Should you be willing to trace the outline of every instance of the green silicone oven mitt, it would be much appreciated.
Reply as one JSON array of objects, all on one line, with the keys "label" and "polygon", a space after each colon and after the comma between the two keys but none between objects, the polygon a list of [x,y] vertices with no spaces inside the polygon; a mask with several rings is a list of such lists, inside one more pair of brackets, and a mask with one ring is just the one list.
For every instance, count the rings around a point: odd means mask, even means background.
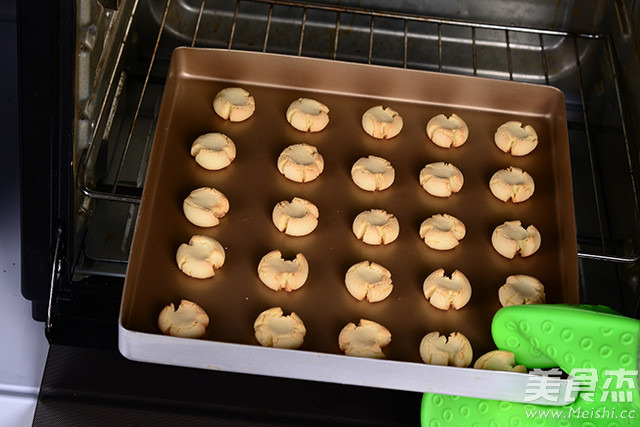
[{"label": "green silicone oven mitt", "polygon": [[421,420],[423,426],[546,426],[640,426],[640,396],[638,392],[638,352],[640,332],[640,321],[622,316],[612,310],[602,306],[536,305],[504,307],[495,314],[492,324],[492,333],[497,349],[514,352],[517,362],[542,375],[540,382],[531,383],[531,393],[544,393],[545,398],[553,399],[553,390],[546,381],[557,367],[573,376],[571,389],[577,393],[576,401],[566,406],[547,406],[433,394],[424,394],[422,401]]}]

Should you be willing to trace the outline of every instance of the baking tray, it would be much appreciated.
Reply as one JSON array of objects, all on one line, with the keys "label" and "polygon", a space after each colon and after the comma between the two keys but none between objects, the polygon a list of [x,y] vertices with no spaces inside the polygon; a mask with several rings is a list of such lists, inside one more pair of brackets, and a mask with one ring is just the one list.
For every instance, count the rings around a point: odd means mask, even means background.
[{"label": "baking tray", "polygon": [[[577,253],[565,108],[563,93],[551,87],[335,61],[240,51],[180,48],[173,53],[158,122],[127,271],[120,316],[120,352],[130,359],[186,366],[410,390],[474,396],[518,400],[515,390],[487,391],[497,378],[510,378],[523,394],[526,375],[424,365],[419,358],[419,342],[427,332],[462,332],[471,341],[475,358],[495,348],[490,333],[491,318],[500,307],[496,292],[510,274],[532,274],[545,284],[548,303],[578,303]],[[252,324],[260,311],[280,305],[286,313],[294,311],[303,319],[308,332],[299,351],[259,347],[254,337]],[[262,255],[279,248],[287,258],[302,251],[311,265],[306,286],[292,293],[270,291],[259,281],[256,269]],[[227,260],[212,279],[200,280],[187,277],[176,267],[175,250],[194,234],[207,234],[224,244]],[[363,318],[378,322],[390,329],[393,339],[385,351],[388,360],[373,360],[343,356],[336,341],[342,326]],[[449,274],[459,268],[469,279],[474,290],[469,304],[459,311],[441,311],[431,306],[422,295],[422,284],[427,275],[442,266]],[[389,298],[376,304],[355,301],[346,290],[343,277],[350,265],[363,260],[376,261],[391,270],[394,288]],[[184,298],[196,302],[208,312],[211,322],[202,340],[183,339],[161,335],[157,327],[157,315],[164,306]],[[505,259],[491,247],[490,236],[496,226],[514,218],[536,226],[543,237],[540,251],[528,258]],[[275,203],[295,197],[307,198],[320,208],[319,227],[307,237],[291,237],[277,231],[270,219]],[[289,181],[278,172],[275,159],[286,146],[302,142],[315,145],[325,159],[325,170],[317,180],[303,184]],[[189,223],[182,212],[182,200],[194,189],[209,185],[222,191],[230,201],[230,211],[214,228],[199,228]],[[399,218],[400,234],[394,243],[376,248],[357,240],[351,232],[352,221],[360,211],[381,207]],[[237,144],[237,159],[225,170],[208,171],[196,164],[189,152],[193,140],[207,132],[223,132]],[[454,250],[438,251],[428,248],[417,234],[421,222],[435,213],[448,213],[463,220],[468,234]],[[526,170],[535,178],[536,190],[532,198],[521,204],[502,203],[491,194],[488,183],[494,171],[513,165]],[[350,180],[350,168],[357,158],[372,154],[387,158],[396,169],[396,180],[388,190],[374,193],[361,190]],[[463,189],[449,198],[437,198],[424,192],[417,177],[425,163],[448,161],[461,168],[465,179]],[[534,153],[518,158],[501,152],[492,141],[496,127],[511,119],[534,125],[540,141]],[[293,129],[285,120],[287,106],[298,97],[311,97],[330,107],[330,123],[323,132],[308,134]],[[224,121],[213,112],[212,101],[219,89],[239,85],[255,96],[256,113],[240,124]],[[456,149],[442,149],[428,140],[425,130],[427,120],[439,113],[461,115],[471,131],[466,144]],[[377,140],[367,135],[361,128],[362,113],[374,105],[390,106],[404,117],[403,131],[392,140]]]}]

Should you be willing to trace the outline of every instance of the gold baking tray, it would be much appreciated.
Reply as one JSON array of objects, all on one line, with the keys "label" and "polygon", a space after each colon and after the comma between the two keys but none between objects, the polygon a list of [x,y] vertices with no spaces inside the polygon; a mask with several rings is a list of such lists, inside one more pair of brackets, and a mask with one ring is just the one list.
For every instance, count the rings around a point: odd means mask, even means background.
[{"label": "gold baking tray", "polygon": [[[337,338],[343,325],[365,318],[386,326],[394,337],[384,353],[393,361],[420,363],[419,342],[426,333],[459,331],[469,338],[476,358],[494,348],[490,330],[492,317],[501,306],[496,293],[509,274],[531,274],[544,282],[548,303],[578,303],[577,252],[564,95],[552,87],[316,59],[240,51],[180,48],[173,54],[157,126],[126,277],[121,310],[121,349],[128,357],[145,360],[133,350],[139,337],[150,336],[168,353],[163,363],[185,364],[173,356],[187,340],[161,336],[156,316],[165,305],[187,299],[198,303],[212,318],[200,348],[211,342],[258,346],[253,334],[253,323],[260,311],[280,305],[286,313],[295,311],[304,322],[308,332],[301,349],[286,351],[340,354]],[[278,248],[289,258],[301,251],[309,260],[310,272],[306,286],[292,293],[267,289],[258,279],[257,266],[263,254]],[[217,238],[226,249],[226,262],[213,278],[204,280],[189,278],[179,270],[175,260],[176,248],[197,233]],[[374,304],[356,301],[346,290],[343,277],[351,265],[364,259],[379,263],[391,270],[394,288],[388,299]],[[457,268],[469,278],[473,291],[469,304],[460,310],[442,311],[431,306],[422,295],[423,279],[442,266],[449,275]],[[490,237],[495,226],[514,219],[537,226],[543,238],[540,250],[530,258],[505,259],[492,248]],[[270,218],[275,203],[298,196],[314,202],[320,210],[319,226],[311,235],[292,238],[277,231]],[[221,190],[230,200],[230,211],[215,228],[199,228],[189,223],[182,212],[182,200],[194,189],[207,185]],[[325,170],[316,181],[302,184],[289,181],[278,172],[275,162],[284,147],[302,142],[316,146],[325,159]],[[399,218],[400,237],[390,245],[373,247],[355,239],[350,227],[357,213],[370,208],[382,208]],[[223,171],[208,171],[196,164],[189,151],[192,143],[201,133],[223,132],[237,144],[237,159]],[[417,234],[421,222],[436,213],[448,213],[464,221],[468,235],[451,251],[430,250]],[[502,203],[491,194],[488,183],[494,171],[510,166],[517,166],[532,174],[537,188],[532,198],[520,204]],[[387,158],[396,169],[396,182],[386,191],[371,193],[359,189],[350,178],[350,168],[358,158],[372,154]],[[437,198],[423,191],[417,176],[425,164],[442,160],[456,165],[465,174],[463,190],[449,198]],[[311,134],[294,130],[284,118],[289,103],[300,97],[315,98],[330,107],[330,123],[324,131]],[[492,140],[497,127],[510,119],[533,125],[539,136],[539,146],[526,157],[514,157],[499,150]],[[229,86],[242,86],[256,98],[256,113],[243,123],[222,121],[213,111],[212,100],[218,91]],[[429,119],[439,113],[461,115],[471,132],[465,145],[452,149],[439,148],[427,139],[425,128]],[[377,140],[367,135],[361,128],[362,113],[374,105],[390,106],[401,114],[405,123],[400,135],[390,140]],[[271,349],[258,348],[266,358],[273,357]],[[222,367],[233,370],[255,372],[250,369]]]}]

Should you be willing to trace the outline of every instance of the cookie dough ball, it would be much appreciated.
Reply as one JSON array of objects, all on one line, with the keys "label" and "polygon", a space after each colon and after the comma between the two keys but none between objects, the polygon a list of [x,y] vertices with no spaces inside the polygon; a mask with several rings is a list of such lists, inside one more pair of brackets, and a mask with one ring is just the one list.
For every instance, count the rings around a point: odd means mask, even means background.
[{"label": "cookie dough ball", "polygon": [[494,350],[483,355],[474,363],[474,369],[480,369],[512,372],[527,373],[527,368],[523,365],[517,365],[515,361],[515,356],[512,352],[499,350]]},{"label": "cookie dough ball", "polygon": [[300,98],[291,103],[286,112],[286,120],[296,129],[305,132],[318,132],[324,129],[329,122],[329,108],[325,105],[313,99],[305,98]]},{"label": "cookie dough ball", "polygon": [[283,289],[287,292],[291,292],[300,288],[304,285],[308,277],[309,268],[307,260],[302,253],[298,253],[294,260],[285,260],[279,250],[274,250],[265,255],[261,260],[258,266],[258,275],[261,281],[269,288],[275,291]]},{"label": "cookie dough ball", "polygon": [[517,253],[522,257],[527,257],[535,253],[539,248],[541,244],[541,235],[535,226],[531,225],[525,229],[522,226],[520,220],[514,221],[507,221],[501,225],[495,228],[491,239],[494,249],[500,254],[506,258],[513,259]]},{"label": "cookie dough ball", "polygon": [[303,236],[312,232],[316,227],[318,223],[319,212],[317,207],[311,201],[296,197],[290,201],[281,201],[273,208],[272,219],[274,224],[279,231],[291,236]]},{"label": "cookie dough ball", "polygon": [[188,244],[181,244],[176,253],[176,261],[181,271],[193,278],[204,279],[215,276],[215,270],[221,267],[224,263],[226,254],[223,247],[218,241],[210,237],[201,235],[193,235]]},{"label": "cookie dough ball", "polygon": [[500,302],[502,306],[533,304],[544,304],[546,297],[543,284],[536,277],[525,275],[512,275],[506,278],[506,283],[499,288],[498,294]]},{"label": "cookie dough ball", "polygon": [[492,177],[489,184],[491,192],[495,197],[504,202],[510,200],[514,203],[519,203],[527,200],[533,195],[535,188],[534,179],[525,171],[516,167],[511,166],[507,168],[497,171]]},{"label": "cookie dough ball", "polygon": [[381,106],[375,106],[366,111],[362,117],[362,126],[366,133],[375,138],[380,139],[391,139],[399,134],[403,126],[403,120],[398,112],[388,107],[384,108]]},{"label": "cookie dough ball", "polygon": [[395,178],[395,171],[390,162],[383,158],[371,155],[359,159],[355,162],[351,170],[351,177],[355,184],[362,189],[368,191],[381,191],[391,186]]},{"label": "cookie dough ball", "polygon": [[306,329],[302,321],[298,315],[293,312],[289,315],[283,315],[283,310],[279,307],[274,307],[262,312],[255,320],[254,325],[255,336],[261,346],[291,349],[297,349],[302,345],[306,333]]},{"label": "cookie dough ball", "polygon": [[419,232],[420,236],[424,241],[426,245],[434,249],[441,250],[448,250],[457,246],[466,233],[466,229],[463,223],[456,217],[446,214],[436,214],[426,220],[421,224]]},{"label": "cookie dough ball", "polygon": [[454,113],[448,119],[443,113],[432,118],[428,123],[426,129],[427,134],[433,143],[443,148],[458,147],[464,144],[468,138],[469,132],[468,128],[464,120]]},{"label": "cookie dough ball", "polygon": [[392,292],[393,286],[391,278],[391,274],[388,269],[376,263],[368,261],[362,261],[350,267],[345,276],[345,282],[347,289],[352,296],[360,301],[365,299],[370,303],[382,301]]},{"label": "cookie dough ball", "polygon": [[219,170],[229,166],[236,156],[236,147],[232,140],[227,136],[221,133],[207,133],[197,138],[192,145],[190,153],[198,164],[208,170]]},{"label": "cookie dough ball", "polygon": [[255,110],[255,101],[253,97],[250,93],[243,89],[238,87],[230,87],[221,90],[215,97],[213,103],[213,107],[215,111],[221,118],[234,122],[241,122],[251,117]]},{"label": "cookie dough ball", "polygon": [[451,308],[458,310],[465,306],[469,302],[472,291],[470,283],[466,276],[462,272],[455,270],[450,278],[444,275],[444,269],[440,268],[429,275],[425,280],[423,284],[423,292],[426,299],[435,307],[442,310],[448,310]]},{"label": "cookie dough ball", "polygon": [[535,129],[530,125],[523,125],[523,123],[518,121],[509,121],[499,127],[494,136],[495,143],[503,152],[508,153],[514,156],[525,156],[534,150],[538,143],[538,138]]},{"label": "cookie dough ball", "polygon": [[456,193],[460,191],[464,182],[464,178],[461,172],[457,167],[450,163],[442,162],[427,164],[421,171],[419,177],[419,181],[422,187],[430,194],[439,197],[449,197],[452,193]]},{"label": "cookie dough ball", "polygon": [[384,210],[378,209],[373,209],[364,211],[357,215],[352,224],[352,231],[357,238],[370,245],[385,245],[391,243],[396,240],[399,234],[399,223],[396,217],[392,214],[388,213]]},{"label": "cookie dough ball", "polygon": [[226,196],[218,190],[210,187],[204,187],[193,190],[183,203],[183,211],[187,219],[196,226],[203,227],[212,227],[218,225],[220,218],[224,217],[229,209],[229,202]]},{"label": "cookie dough ball", "polygon": [[210,320],[206,312],[198,304],[182,299],[177,309],[175,307],[173,303],[165,306],[158,316],[158,326],[163,334],[172,336],[190,338],[201,338],[205,333]]},{"label": "cookie dough ball", "polygon": [[348,323],[340,332],[338,339],[340,350],[349,356],[376,358],[386,358],[383,350],[391,341],[391,333],[383,326],[375,322],[365,319],[361,319],[358,327],[353,323]]},{"label": "cookie dough ball", "polygon": [[303,183],[312,181],[318,177],[324,169],[324,160],[322,156],[314,146],[303,143],[292,145],[283,150],[278,159],[277,164],[278,170],[287,178],[295,182]]},{"label": "cookie dough ball", "polygon": [[420,355],[424,363],[445,366],[467,367],[471,364],[473,356],[472,348],[468,339],[462,334],[458,332],[452,332],[448,338],[436,331],[425,335],[420,344]]}]

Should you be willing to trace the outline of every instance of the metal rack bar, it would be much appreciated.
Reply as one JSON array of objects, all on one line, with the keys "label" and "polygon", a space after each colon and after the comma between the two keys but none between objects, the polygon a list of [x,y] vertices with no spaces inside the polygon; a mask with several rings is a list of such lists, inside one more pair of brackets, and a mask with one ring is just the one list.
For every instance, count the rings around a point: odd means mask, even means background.
[{"label": "metal rack bar", "polygon": [[235,33],[239,11],[240,4],[241,0],[236,0],[236,5],[235,9],[229,38],[227,48],[231,49],[232,46]]},{"label": "metal rack bar", "polygon": [[[284,0],[245,0],[248,2],[269,4],[269,9],[263,42],[262,51],[267,52],[273,17],[273,10],[275,5],[303,9],[297,55],[302,55],[308,10],[330,11],[337,13],[332,44],[333,50],[330,56],[337,60],[341,27],[340,20],[343,13],[370,17],[367,63],[373,63],[373,42],[376,18],[389,18],[402,20],[404,24],[403,45],[403,67],[407,68],[409,63],[409,23],[414,22],[437,24],[438,71],[442,71],[444,66],[443,55],[443,25],[471,28],[471,38],[473,69],[473,74],[478,75],[477,36],[477,29],[504,31],[506,40],[506,49],[510,81],[514,79],[511,36],[511,32],[519,32],[538,35],[541,59],[545,83],[549,83],[549,73],[544,36],[568,37],[573,39],[583,113],[596,201],[602,254],[578,253],[581,258],[626,263],[640,260],[640,254],[629,257],[605,254],[607,250],[603,202],[588,118],[587,114],[578,40],[607,40],[607,57],[612,73],[622,119],[623,130],[634,192],[638,190],[637,175],[637,168],[632,158],[626,119],[624,115],[618,77],[610,44],[606,35],[600,34],[572,33],[562,31],[468,22],[464,21],[392,12],[385,12],[352,7],[307,3]],[[110,192],[100,192],[86,186],[84,170],[79,170],[79,181],[82,191],[90,197],[130,203],[139,203],[140,197],[123,194],[117,194],[118,184],[144,94],[166,20],[171,0],[167,0],[155,46],[136,111],[123,154],[119,162],[117,175]],[[227,47],[232,48],[237,27],[241,0],[236,0]],[[202,0],[190,46],[195,46],[207,0]],[[640,204],[635,192],[636,215],[640,217]],[[123,40],[118,57],[118,64],[125,44]],[[106,100],[101,109],[106,109]],[[85,154],[85,159],[91,156]]]},{"label": "metal rack bar", "polygon": [[307,14],[307,8],[304,8],[303,11],[301,27],[300,32],[299,43],[298,52],[298,56],[302,56],[302,51],[304,39],[305,30],[306,26]]},{"label": "metal rack bar", "polygon": [[264,39],[262,52],[266,52],[266,51],[268,44],[269,37],[272,20],[273,14],[273,9],[274,5],[270,5],[267,21],[267,26],[265,31],[265,35]]},{"label": "metal rack bar", "polygon": [[407,68],[408,62],[408,22],[405,18],[404,23],[403,45],[403,68]]},{"label": "metal rack bar", "polygon": [[543,34],[539,34],[539,42],[541,50],[541,58],[543,71],[545,79],[545,84],[548,85],[549,83],[549,74],[545,48],[544,41],[544,36]]},{"label": "metal rack bar", "polygon": [[442,41],[442,24],[438,22],[438,71],[442,73],[442,66],[443,62],[442,57],[443,57],[442,52],[443,52]]},{"label": "metal rack bar", "polygon": [[472,43],[473,75],[477,77],[477,54],[476,33],[476,27],[471,27],[472,33]]},{"label": "metal rack bar", "polygon": [[199,11],[193,36],[192,38],[191,47],[194,47],[197,37],[201,21],[202,16],[204,11],[204,8],[206,0],[202,0]]},{"label": "metal rack bar", "polygon": [[373,44],[374,28],[374,21],[375,17],[371,15],[370,22],[370,31],[369,38],[368,55],[368,59],[367,63],[370,64],[372,63]]},{"label": "metal rack bar", "polygon": [[509,30],[505,30],[505,33],[506,47],[508,64],[509,80],[513,81],[513,66],[512,57],[511,46],[510,41]]},{"label": "metal rack bar", "polygon": [[123,154],[120,160],[114,181],[111,193],[116,195],[116,192],[121,173],[131,141],[133,133],[143,100],[153,66],[155,62],[155,59],[160,41],[164,28],[169,8],[171,4],[171,0],[167,0],[163,14],[160,28],[156,40],[154,48],[142,88],[142,89],[127,138],[125,145]]},{"label": "metal rack bar", "polygon": [[340,21],[341,15],[339,11],[337,13],[335,29],[335,33],[333,47],[333,54],[332,56],[334,60],[337,59],[338,45],[339,36],[340,28]]}]

